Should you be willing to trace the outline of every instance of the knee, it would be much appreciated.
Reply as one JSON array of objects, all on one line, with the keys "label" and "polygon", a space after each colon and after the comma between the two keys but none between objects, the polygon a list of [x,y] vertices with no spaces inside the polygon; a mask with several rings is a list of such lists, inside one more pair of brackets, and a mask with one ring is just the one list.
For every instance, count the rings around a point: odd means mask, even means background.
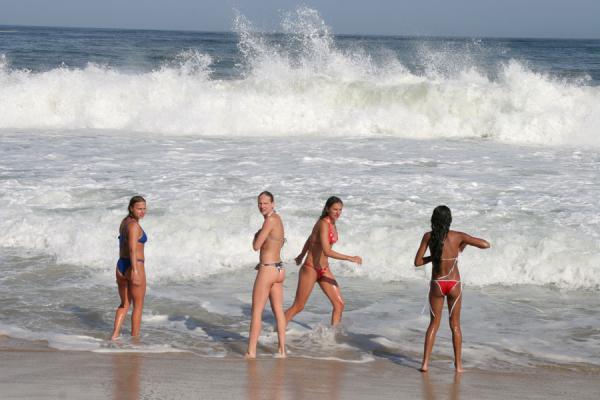
[{"label": "knee", "polygon": [[344,300],[340,298],[333,302],[334,311],[343,312],[345,305]]},{"label": "knee", "polygon": [[130,304],[129,302],[121,302],[119,306],[117,307],[120,309],[129,310]]},{"label": "knee", "polygon": [[305,303],[303,302],[296,302],[294,305],[295,312],[298,313],[304,310],[305,306]]},{"label": "knee", "polygon": [[431,327],[436,330],[439,328],[441,321],[442,320],[438,317],[432,317],[430,323],[430,327]]},{"label": "knee", "polygon": [[459,323],[457,322],[450,321],[450,329],[453,335],[454,334],[461,334],[461,329]]}]

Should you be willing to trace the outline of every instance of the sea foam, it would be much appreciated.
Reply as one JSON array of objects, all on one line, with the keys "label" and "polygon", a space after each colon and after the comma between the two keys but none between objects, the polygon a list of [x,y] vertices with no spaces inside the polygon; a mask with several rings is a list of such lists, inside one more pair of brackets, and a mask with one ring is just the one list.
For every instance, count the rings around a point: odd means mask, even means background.
[{"label": "sea foam", "polygon": [[152,132],[166,135],[225,136],[348,136],[422,138],[486,138],[503,142],[560,145],[596,145],[600,115],[600,88],[588,85],[585,80],[564,80],[533,70],[522,62],[514,59],[497,66],[498,73],[491,74],[473,61],[456,66],[459,56],[469,60],[468,54],[441,54],[424,50],[420,57],[433,62],[423,71],[411,71],[400,56],[388,51],[384,57],[358,45],[341,49],[329,28],[315,11],[308,8],[300,8],[283,19],[281,26],[283,33],[277,40],[259,32],[242,16],[237,17],[235,24],[242,61],[238,67],[239,79],[218,79],[213,77],[214,59],[194,49],[184,50],[173,60],[154,70],[136,72],[90,63],[84,68],[59,68],[38,72],[10,68],[10,61],[4,54],[0,60],[0,129],[76,130],[80,129],[121,130],[131,132]]}]

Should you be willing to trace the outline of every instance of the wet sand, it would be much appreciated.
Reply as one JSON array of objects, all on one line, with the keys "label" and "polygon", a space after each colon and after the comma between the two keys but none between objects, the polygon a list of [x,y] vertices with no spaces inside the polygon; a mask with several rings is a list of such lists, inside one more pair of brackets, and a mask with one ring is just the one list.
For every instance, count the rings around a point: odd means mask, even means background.
[{"label": "wet sand", "polygon": [[507,372],[467,371],[462,374],[455,374],[448,364],[432,365],[430,372],[424,375],[412,367],[384,359],[362,364],[289,357],[285,359],[263,357],[253,361],[246,361],[242,358],[207,358],[187,353],[100,353],[52,350],[39,343],[29,342],[25,345],[18,341],[5,337],[0,339],[0,390],[2,399],[156,399],[372,399],[563,399],[567,398],[596,399],[600,390],[600,373],[594,369],[575,371],[563,369],[532,369],[523,373]]}]

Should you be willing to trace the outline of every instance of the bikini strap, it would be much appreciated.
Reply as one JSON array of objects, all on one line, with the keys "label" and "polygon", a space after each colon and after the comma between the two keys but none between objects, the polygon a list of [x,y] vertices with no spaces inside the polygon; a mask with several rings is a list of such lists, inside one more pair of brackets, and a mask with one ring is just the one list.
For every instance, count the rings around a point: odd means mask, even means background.
[{"label": "bikini strap", "polygon": [[[455,257],[454,260],[454,262],[450,270],[447,275],[441,277],[435,278],[438,280],[442,280],[445,278],[449,277],[452,273],[457,264],[458,257]],[[449,260],[451,259],[447,259],[445,260]],[[440,259],[443,260],[445,259]]]}]

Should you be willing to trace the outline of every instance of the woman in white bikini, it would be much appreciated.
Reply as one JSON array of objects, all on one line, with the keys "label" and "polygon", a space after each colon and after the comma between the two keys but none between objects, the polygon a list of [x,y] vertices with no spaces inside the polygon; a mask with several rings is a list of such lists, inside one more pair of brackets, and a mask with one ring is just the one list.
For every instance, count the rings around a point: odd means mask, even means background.
[{"label": "woman in white bikini", "polygon": [[[462,285],[457,263],[459,254],[468,244],[482,249],[490,248],[490,243],[483,239],[473,237],[465,233],[449,230],[452,220],[451,211],[447,206],[441,205],[434,209],[431,219],[431,231],[424,234],[419,248],[415,257],[414,265],[418,267],[433,262],[432,275],[430,284],[429,297],[431,320],[425,336],[424,353],[422,364],[420,371],[425,372],[427,371],[436,335],[440,325],[443,306],[445,297],[449,308],[450,322],[455,360],[455,367],[457,372],[463,372],[461,356],[462,336],[460,325],[460,320]],[[430,251],[430,256],[425,256],[428,247]]]}]

